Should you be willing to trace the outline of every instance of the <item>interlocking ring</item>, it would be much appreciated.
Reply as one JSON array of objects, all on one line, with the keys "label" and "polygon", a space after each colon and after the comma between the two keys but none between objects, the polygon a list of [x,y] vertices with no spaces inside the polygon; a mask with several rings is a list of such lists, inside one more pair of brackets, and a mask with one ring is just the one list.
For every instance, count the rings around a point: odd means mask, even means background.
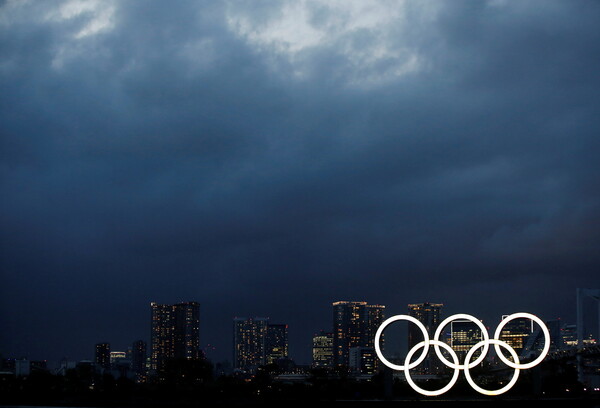
[{"label": "interlocking ring", "polygon": [[[434,340],[438,340],[444,327],[451,322],[458,319],[466,319],[476,324],[480,329],[485,341],[484,348],[481,354],[473,363],[469,364],[469,368],[473,368],[482,362],[489,349],[489,342],[488,344],[489,336],[487,330],[481,321],[470,315],[466,314],[456,314],[449,317],[440,323],[434,335]],[[440,360],[449,367],[455,369],[463,369],[467,363],[466,361],[464,365],[453,364],[447,361],[441,352],[438,346],[434,345],[435,352]]]},{"label": "interlocking ring", "polygon": [[[404,315],[396,315],[384,321],[377,331],[375,337],[375,350],[378,357],[386,366],[398,371],[404,371],[407,382],[413,389],[423,395],[430,396],[440,395],[451,389],[457,380],[460,370],[464,370],[467,381],[473,389],[482,394],[489,395],[499,395],[506,392],[513,387],[518,379],[520,370],[532,368],[544,360],[550,348],[550,334],[544,322],[536,316],[529,313],[516,313],[508,316],[498,325],[493,339],[490,339],[486,327],[472,315],[464,314],[456,314],[445,319],[438,327],[431,341],[425,326],[412,316]],[[509,321],[519,318],[525,318],[536,322],[541,328],[544,335],[544,346],[540,355],[533,361],[522,365],[514,348],[505,342],[499,339],[502,330]],[[383,356],[380,346],[381,335],[388,325],[399,320],[405,320],[417,325],[423,334],[425,340],[412,347],[405,359],[404,365],[397,365],[390,362]],[[494,345],[498,357],[507,365],[515,370],[512,379],[503,387],[497,390],[488,390],[480,387],[471,378],[470,369],[481,363],[487,354],[490,345]],[[439,340],[443,328],[449,323],[458,319],[465,319],[475,323],[480,329],[484,339],[475,345],[467,352],[464,363],[460,364],[457,354],[450,346]],[[429,351],[429,345],[433,345],[435,352],[442,363],[455,371],[449,383],[440,389],[433,391],[425,390],[416,385],[410,375],[410,371],[424,361]],[[513,363],[503,355],[500,348],[506,348],[514,361]],[[448,361],[440,351],[440,347],[444,348],[452,358],[453,362]],[[424,349],[418,359],[410,363],[413,356],[420,348]],[[473,354],[482,347],[483,349],[480,356],[472,362]]]},{"label": "interlocking ring", "polygon": [[506,392],[513,387],[518,379],[520,370],[519,368],[515,368],[515,372],[510,382],[505,386],[500,389],[492,391],[481,388],[472,380],[470,373],[470,367],[467,363],[471,358],[475,351],[482,346],[487,347],[492,343],[496,347],[501,346],[507,349],[515,361],[519,364],[518,356],[515,350],[505,342],[495,339],[491,339],[486,342],[485,340],[478,343],[469,350],[465,359],[465,377],[472,388],[479,392],[479,393],[492,396],[501,394]]},{"label": "interlocking ring", "polygon": [[495,339],[499,339],[502,330],[507,323],[513,319],[522,318],[530,319],[537,323],[541,327],[545,340],[544,347],[541,354],[533,361],[529,363],[521,365],[522,364],[516,364],[507,359],[500,351],[497,344],[495,345],[495,349],[500,359],[511,368],[520,369],[528,369],[533,367],[540,363],[544,359],[550,348],[550,334],[545,324],[538,317],[528,313],[516,313],[506,317],[506,318],[501,321],[496,330],[494,336]]},{"label": "interlocking ring", "polygon": [[[446,386],[436,391],[431,391],[420,388],[415,384],[410,375],[409,363],[415,351],[422,347],[426,348],[426,343],[424,340],[413,347],[406,356],[404,368],[405,377],[410,386],[418,392],[427,396],[435,396],[440,395],[451,389],[457,380],[460,372],[460,368],[456,368],[452,378]],[[458,356],[450,346],[438,340],[429,340],[429,344],[433,344],[436,349],[441,346],[447,350],[451,355],[455,366],[458,366]]]},{"label": "interlocking ring", "polygon": [[389,324],[399,320],[407,320],[417,325],[423,334],[424,340],[424,349],[422,354],[416,361],[411,364],[406,363],[411,369],[419,365],[423,361],[425,360],[429,350],[429,336],[426,327],[414,317],[406,315],[396,315],[384,321],[378,329],[375,336],[375,349],[378,356],[385,365],[395,370],[400,371],[404,370],[404,366],[394,364],[388,361],[382,354],[380,347],[380,338],[383,331]]}]

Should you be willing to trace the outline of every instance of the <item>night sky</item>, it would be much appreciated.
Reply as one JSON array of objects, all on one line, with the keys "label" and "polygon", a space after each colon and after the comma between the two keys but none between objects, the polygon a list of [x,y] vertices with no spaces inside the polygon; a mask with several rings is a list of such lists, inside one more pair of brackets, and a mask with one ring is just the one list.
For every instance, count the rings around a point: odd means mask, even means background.
[{"label": "night sky", "polygon": [[408,302],[444,302],[446,313],[472,313],[494,329],[501,315],[521,311],[575,323],[575,292],[578,287],[600,288],[600,3],[596,1],[283,1],[222,2],[0,1],[0,353],[6,357],[91,359],[96,342],[108,341],[119,351],[138,338],[150,340],[150,301],[169,303],[192,300],[201,302],[201,343],[217,345],[208,356],[217,361],[231,358],[233,316],[267,316],[275,323],[289,323],[291,358],[308,364],[312,333],[331,328],[333,300],[360,300],[387,305],[387,315],[405,313]]}]

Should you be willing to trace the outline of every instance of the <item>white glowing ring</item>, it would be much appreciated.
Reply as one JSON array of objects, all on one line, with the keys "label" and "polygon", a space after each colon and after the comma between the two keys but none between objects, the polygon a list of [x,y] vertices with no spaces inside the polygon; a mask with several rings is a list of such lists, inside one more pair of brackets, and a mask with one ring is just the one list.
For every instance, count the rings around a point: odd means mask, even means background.
[{"label": "white glowing ring", "polygon": [[501,352],[497,344],[494,347],[500,359],[511,368],[520,369],[528,369],[537,365],[545,358],[549,350],[551,341],[549,332],[546,326],[542,320],[536,316],[529,313],[516,313],[510,315],[503,319],[496,329],[494,337],[495,340],[499,340],[501,332],[505,325],[511,320],[519,318],[527,318],[537,323],[541,328],[543,332],[545,341],[544,342],[544,347],[541,354],[532,362],[524,364],[514,363],[507,359]]},{"label": "white glowing ring", "polygon": [[390,324],[396,321],[402,320],[406,320],[417,325],[423,334],[424,342],[424,349],[422,354],[416,361],[411,364],[407,364],[409,369],[416,367],[426,358],[429,350],[429,336],[426,327],[414,317],[406,315],[396,315],[384,321],[378,329],[376,333],[374,342],[375,344],[375,350],[378,357],[386,366],[395,370],[400,371],[404,370],[406,368],[401,365],[397,365],[390,362],[384,357],[380,348],[380,338],[385,328]]},{"label": "white glowing ring", "polygon": [[[547,355],[550,345],[550,337],[548,329],[542,320],[530,313],[515,313],[505,318],[498,326],[493,339],[489,339],[489,335],[483,324],[471,315],[461,314],[454,315],[444,320],[437,329],[433,340],[429,340],[427,331],[423,324],[410,315],[396,315],[383,322],[376,332],[375,341],[375,348],[377,355],[386,366],[398,371],[404,371],[407,382],[413,389],[423,395],[430,396],[441,395],[452,387],[457,380],[460,370],[465,370],[465,377],[474,390],[485,395],[498,395],[504,393],[514,386],[518,378],[520,370],[530,368],[540,363]],[[545,344],[541,355],[533,361],[527,364],[521,364],[515,350],[505,342],[499,339],[502,330],[509,321],[519,318],[526,318],[536,322],[541,328],[545,337]],[[380,348],[380,339],[384,329],[390,324],[399,320],[406,320],[416,324],[422,331],[425,340],[416,345],[408,352],[404,366],[392,364],[383,357]],[[500,359],[507,365],[515,370],[513,377],[508,384],[500,389],[491,391],[479,387],[472,379],[469,370],[481,361],[489,349],[489,344],[493,344]],[[450,346],[440,341],[439,337],[444,326],[449,322],[459,318],[467,319],[477,324],[482,331],[484,340],[478,343],[469,350],[466,356],[464,364],[460,365],[456,354]],[[430,344],[433,345],[440,360],[447,366],[456,370],[449,384],[437,391],[428,391],[417,386],[410,376],[409,370],[416,367],[426,358]],[[452,357],[454,363],[449,362],[439,351],[440,346],[448,350]],[[420,347],[424,349],[422,355],[411,365],[410,360]],[[506,348],[514,359],[514,363],[507,359],[502,353],[499,346]],[[476,351],[484,346],[480,357],[470,364],[471,359]]]},{"label": "white glowing ring", "polygon": [[491,396],[498,395],[506,392],[512,388],[518,379],[520,370],[519,368],[515,368],[515,372],[510,382],[503,387],[497,390],[487,390],[480,387],[472,380],[470,373],[470,368],[468,363],[476,350],[482,346],[486,346],[493,343],[495,347],[501,346],[507,349],[518,365],[519,361],[518,356],[514,349],[506,343],[500,340],[495,339],[491,339],[486,341],[481,341],[471,348],[467,354],[465,360],[465,377],[473,389],[482,394]]},{"label": "white glowing ring", "polygon": [[[427,345],[425,341],[423,341],[414,346],[407,355],[405,360],[404,371],[406,380],[413,389],[423,395],[428,396],[435,396],[443,394],[453,387],[457,380],[460,372],[460,368],[455,368],[453,376],[447,385],[438,390],[432,391],[426,390],[421,388],[415,384],[410,375],[410,360],[415,352],[422,347],[427,351]],[[458,357],[452,348],[447,344],[437,340],[431,340],[428,342],[436,347],[442,346],[451,354],[455,367],[460,367]]]},{"label": "white glowing ring", "polygon": [[[481,354],[476,360],[469,364],[469,368],[473,368],[479,364],[484,360],[489,348],[489,335],[485,327],[482,322],[473,316],[468,314],[456,314],[447,318],[439,324],[434,336],[434,340],[439,341],[439,337],[444,327],[452,321],[459,319],[466,319],[476,324],[480,329],[483,336],[484,348],[481,353]],[[444,357],[436,343],[432,342],[436,353],[441,362],[447,366],[454,369],[464,369],[464,365],[455,364],[451,363]],[[468,359],[465,363],[467,364]]]}]

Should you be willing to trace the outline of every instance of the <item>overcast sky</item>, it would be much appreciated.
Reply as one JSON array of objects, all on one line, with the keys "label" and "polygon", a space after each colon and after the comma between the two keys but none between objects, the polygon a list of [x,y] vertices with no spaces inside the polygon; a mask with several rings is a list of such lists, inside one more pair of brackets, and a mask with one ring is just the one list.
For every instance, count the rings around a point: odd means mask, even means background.
[{"label": "overcast sky", "polygon": [[233,316],[269,316],[274,323],[289,323],[291,357],[302,363],[309,362],[311,334],[331,327],[333,300],[360,300],[387,305],[387,315],[405,313],[408,302],[444,302],[445,314],[472,313],[494,329],[501,315],[521,311],[575,323],[575,289],[600,286],[600,3],[596,1],[223,1],[219,2],[15,1],[0,1],[0,353],[5,357],[92,359],[95,342],[108,341],[119,351],[138,338],[149,340],[151,301],[171,303],[193,299],[201,303],[201,343],[216,345],[209,357],[230,360]]}]

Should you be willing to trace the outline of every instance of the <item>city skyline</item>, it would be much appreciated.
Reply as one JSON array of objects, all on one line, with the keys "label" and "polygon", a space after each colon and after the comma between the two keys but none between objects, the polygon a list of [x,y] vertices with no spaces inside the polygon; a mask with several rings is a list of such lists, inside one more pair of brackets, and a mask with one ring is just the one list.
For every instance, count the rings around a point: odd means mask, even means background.
[{"label": "city skyline", "polygon": [[[360,347],[372,349],[375,332],[382,321],[392,316],[378,315],[374,327],[370,326],[368,308],[372,311],[385,310],[385,305],[370,304],[362,300],[338,300],[329,304],[334,306],[334,319],[330,320],[330,325],[297,336],[305,340],[300,344],[292,344],[295,355],[289,353],[288,324],[273,323],[269,317],[233,317],[234,327],[231,331],[233,341],[220,344],[208,344],[202,341],[200,325],[203,319],[199,314],[201,303],[196,301],[183,301],[173,304],[159,304],[150,301],[151,312],[148,327],[150,334],[147,341],[144,336],[119,342],[107,341],[92,345],[95,351],[78,358],[71,358],[64,356],[60,359],[49,359],[45,357],[33,358],[27,354],[19,355],[1,355],[2,358],[20,359],[25,358],[32,361],[46,361],[53,368],[58,367],[66,361],[93,361],[101,367],[110,368],[113,353],[126,353],[131,360],[128,364],[134,364],[133,350],[143,347],[148,359],[143,365],[149,364],[149,371],[155,371],[159,368],[153,350],[168,358],[206,358],[214,364],[229,363],[234,368],[245,368],[236,364],[236,322],[247,323],[262,322],[263,328],[261,349],[258,353],[257,362],[248,366],[256,367],[274,362],[268,356],[267,328],[271,326],[278,329],[285,327],[285,357],[302,366],[312,366],[314,341],[315,336],[329,334],[331,338],[331,366],[336,367],[333,350],[335,342],[336,327],[340,327],[335,321],[336,307],[354,306],[360,308],[356,317],[359,321],[356,330],[342,329],[358,335],[358,340],[349,347]],[[160,326],[166,325],[175,328],[175,315],[183,315],[190,310],[190,306],[194,309],[193,338],[194,349],[178,349],[175,345],[177,336],[173,330],[168,332],[167,346],[153,338],[155,331],[156,320],[165,320]],[[453,313],[443,313],[444,304],[432,302],[408,303],[403,311],[394,314],[405,314],[407,306],[408,313],[424,324],[431,336],[441,320]],[[533,332],[534,322],[518,320],[507,325],[500,337],[518,352],[523,348],[528,334]],[[403,330],[405,339],[395,334],[393,343],[382,341],[382,346],[387,357],[397,358],[405,354],[415,344],[413,326],[409,324]],[[553,348],[556,336],[564,337],[567,346],[572,342],[577,340],[577,326],[572,322],[557,318],[541,318],[553,328]],[[595,320],[600,318],[596,311],[596,302],[592,301],[586,308],[587,322],[592,318],[589,327],[585,327],[584,342],[590,339],[597,342],[600,337],[600,328]],[[488,321],[480,319],[485,326],[493,329],[505,318],[506,314],[499,314],[496,320]],[[460,319],[445,327],[446,339],[451,345],[453,325],[468,322]],[[349,355],[346,355],[345,360],[337,365],[349,366]],[[471,331],[477,327],[469,323],[464,328]],[[184,343],[190,342],[190,337],[180,341],[181,347],[185,347]],[[215,349],[225,350],[225,353],[214,353]],[[464,351],[460,345],[455,351]],[[168,317],[162,316],[166,310]],[[141,362],[135,362],[136,366],[140,366]],[[473,343],[466,340],[465,345]],[[421,335],[417,334],[417,343]],[[181,336],[185,331],[179,330]]]},{"label": "city skyline", "polygon": [[88,0],[0,1],[0,328],[0,354],[40,360],[94,359],[94,345],[109,341],[113,351],[124,351],[136,340],[150,341],[148,304],[170,305],[195,300],[202,305],[198,331],[213,361],[231,359],[232,317],[268,316],[273,323],[288,324],[289,355],[300,363],[309,363],[313,334],[330,329],[332,301],[359,301],[386,306],[386,315],[405,314],[407,305],[430,301],[444,303],[444,314],[469,313],[495,327],[502,315],[523,311],[577,325],[576,288],[600,288],[600,98],[600,29],[600,4],[596,1],[497,0],[469,1],[282,1],[254,3],[182,1],[175,6],[161,1],[128,2]]}]

